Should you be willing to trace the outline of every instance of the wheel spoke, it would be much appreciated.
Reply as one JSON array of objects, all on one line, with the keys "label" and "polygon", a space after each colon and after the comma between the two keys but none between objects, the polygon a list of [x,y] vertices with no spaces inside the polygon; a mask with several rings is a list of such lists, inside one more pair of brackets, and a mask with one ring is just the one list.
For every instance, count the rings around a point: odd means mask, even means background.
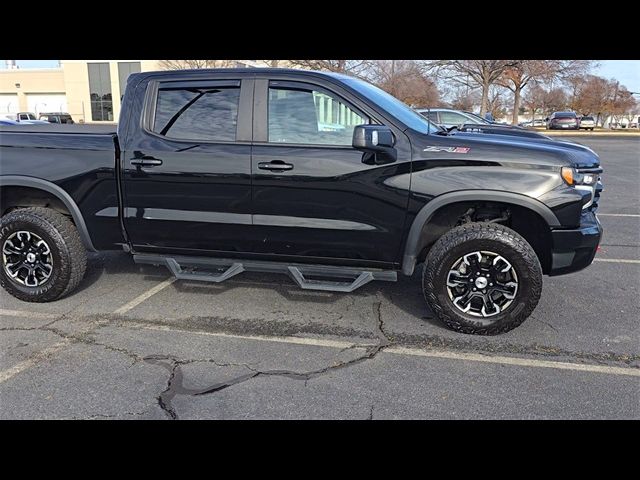
[{"label": "wheel spoke", "polygon": [[461,273],[457,270],[451,270],[448,275],[447,281],[447,285],[451,287],[468,287],[469,283],[470,275]]},{"label": "wheel spoke", "polygon": [[21,252],[19,248],[14,245],[11,239],[8,239],[5,243],[3,247],[3,253],[8,254],[20,254]]}]

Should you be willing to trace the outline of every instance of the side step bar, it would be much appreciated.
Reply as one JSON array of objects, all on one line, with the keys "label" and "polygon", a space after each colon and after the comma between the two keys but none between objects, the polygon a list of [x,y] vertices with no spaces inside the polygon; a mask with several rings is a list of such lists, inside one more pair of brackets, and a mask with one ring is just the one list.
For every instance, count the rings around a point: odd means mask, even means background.
[{"label": "side step bar", "polygon": [[[343,292],[351,292],[364,285],[374,280],[391,281],[397,281],[397,271],[375,269],[363,270],[358,268],[303,264],[286,264],[274,262],[201,257],[192,257],[180,256],[172,257],[148,254],[136,254],[132,257],[136,263],[142,264],[165,265],[177,279],[213,282],[217,283],[222,282],[244,271],[279,273],[286,273],[303,289]],[[346,281],[338,281],[333,279],[346,279]]]}]

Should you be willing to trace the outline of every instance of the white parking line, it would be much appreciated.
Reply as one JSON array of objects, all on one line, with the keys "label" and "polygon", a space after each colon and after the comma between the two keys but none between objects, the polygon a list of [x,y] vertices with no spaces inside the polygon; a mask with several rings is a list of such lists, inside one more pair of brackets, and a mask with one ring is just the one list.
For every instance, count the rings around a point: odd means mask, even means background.
[{"label": "white parking line", "polygon": [[113,314],[123,314],[134,308],[138,305],[165,288],[173,283],[176,279],[174,276],[153,287],[129,302],[123,305],[114,311]]},{"label": "white parking line", "polygon": [[606,216],[617,217],[640,217],[640,214],[612,214],[602,213],[598,213],[597,216],[598,217]]},{"label": "white parking line", "polygon": [[355,347],[365,349],[376,345],[374,344],[356,344],[352,342],[304,337],[263,336],[241,335],[214,332],[194,331],[189,330],[173,329],[167,326],[161,325],[150,325],[131,322],[127,322],[126,326],[148,330],[187,333],[193,333],[197,335],[227,338],[268,342],[317,346],[341,349]]},{"label": "white parking line", "polygon": [[33,312],[20,311],[16,310],[0,309],[0,317],[3,316],[26,317],[30,318],[51,319],[55,318],[59,315],[47,313]]},{"label": "white parking line", "polygon": [[465,353],[449,351],[438,351],[422,350],[413,348],[397,347],[391,347],[384,350],[388,353],[413,356],[418,356],[434,358],[438,358],[507,365],[541,368],[550,368],[575,371],[602,373],[613,375],[619,375],[640,377],[640,369],[628,367],[616,367],[601,365],[595,365],[544,360],[536,360],[517,357],[499,356],[492,356],[475,353]]},{"label": "white parking line", "polygon": [[619,263],[625,263],[636,264],[640,264],[640,260],[626,259],[613,259],[597,258],[593,260],[595,261],[593,262],[598,262]]},{"label": "white parking line", "polygon": [[[640,369],[631,367],[615,367],[611,366],[532,359],[517,357],[485,355],[478,353],[469,353],[441,350],[432,350],[401,347],[387,347],[384,352],[394,354],[467,361],[538,368],[551,368],[582,372],[602,373],[612,375],[616,375],[640,377]],[[349,342],[329,340],[305,337],[278,337],[243,335],[175,329],[166,326],[132,323],[127,326],[150,330],[185,333],[215,337],[301,345],[308,345],[343,349],[348,348],[370,348],[372,344],[356,344]]]},{"label": "white parking line", "polygon": [[10,379],[16,375],[28,369],[52,355],[58,352],[71,343],[68,339],[48,347],[43,350],[36,353],[32,357],[17,364],[7,369],[0,372],[0,384]]}]

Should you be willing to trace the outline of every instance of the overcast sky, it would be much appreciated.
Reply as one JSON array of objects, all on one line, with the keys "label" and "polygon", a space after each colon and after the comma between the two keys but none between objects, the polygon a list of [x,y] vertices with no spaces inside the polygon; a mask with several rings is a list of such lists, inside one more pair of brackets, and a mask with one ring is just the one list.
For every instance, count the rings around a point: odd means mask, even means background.
[{"label": "overcast sky", "polygon": [[[600,67],[596,69],[595,73],[606,78],[615,78],[630,90],[636,92],[640,92],[640,60],[604,60],[600,62]],[[17,64],[22,68],[37,68],[54,67],[58,66],[58,60],[17,60]],[[5,60],[0,60],[0,69],[6,68]]]}]

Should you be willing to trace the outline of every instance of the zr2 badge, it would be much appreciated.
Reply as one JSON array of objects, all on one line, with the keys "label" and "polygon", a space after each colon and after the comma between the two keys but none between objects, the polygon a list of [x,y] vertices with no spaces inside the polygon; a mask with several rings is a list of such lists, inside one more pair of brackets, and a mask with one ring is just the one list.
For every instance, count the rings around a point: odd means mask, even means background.
[{"label": "zr2 badge", "polygon": [[449,147],[433,146],[429,146],[425,148],[424,147],[423,151],[428,152],[438,152],[457,153],[461,153],[465,154],[470,151],[470,147]]}]

